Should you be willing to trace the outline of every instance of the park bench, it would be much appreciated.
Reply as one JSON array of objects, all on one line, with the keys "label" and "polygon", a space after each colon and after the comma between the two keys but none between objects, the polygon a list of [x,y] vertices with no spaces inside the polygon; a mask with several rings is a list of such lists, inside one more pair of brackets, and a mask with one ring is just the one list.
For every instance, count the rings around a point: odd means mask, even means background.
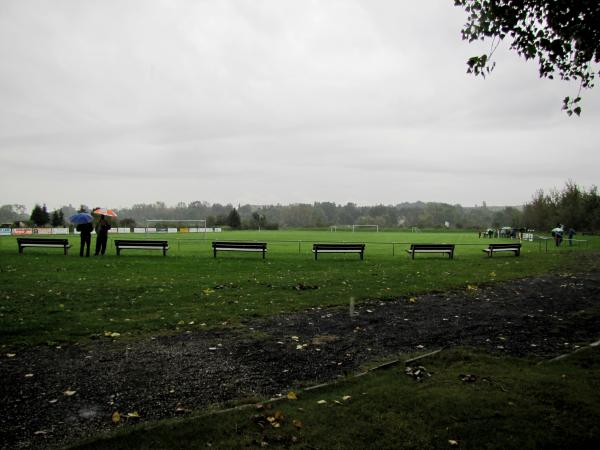
[{"label": "park bench", "polygon": [[481,250],[488,253],[488,256],[492,257],[494,252],[514,252],[515,256],[519,256],[521,248],[521,243],[512,243],[508,244],[489,244],[488,248]]},{"label": "park bench", "polygon": [[315,256],[316,261],[319,252],[324,253],[360,253],[360,259],[363,260],[364,256],[365,243],[314,243],[312,250]]},{"label": "park bench", "polygon": [[25,247],[32,247],[55,248],[64,248],[64,254],[67,255],[68,248],[72,247],[69,243],[68,239],[46,238],[17,238],[19,254],[22,254]]},{"label": "park bench", "polygon": [[411,248],[405,251],[412,255],[412,259],[414,259],[416,253],[437,253],[448,254],[449,258],[453,259],[455,244],[411,244]]},{"label": "park bench", "polygon": [[217,255],[217,251],[231,251],[254,252],[262,252],[262,258],[265,259],[265,254],[267,250],[267,243],[261,242],[245,242],[237,241],[239,242],[227,241],[213,241],[212,246],[214,254],[215,259]]},{"label": "park bench", "polygon": [[121,250],[126,249],[158,250],[163,250],[163,256],[166,256],[166,253],[169,248],[168,241],[160,240],[129,240],[115,239],[114,242],[116,250],[117,256],[121,255],[120,254]]}]

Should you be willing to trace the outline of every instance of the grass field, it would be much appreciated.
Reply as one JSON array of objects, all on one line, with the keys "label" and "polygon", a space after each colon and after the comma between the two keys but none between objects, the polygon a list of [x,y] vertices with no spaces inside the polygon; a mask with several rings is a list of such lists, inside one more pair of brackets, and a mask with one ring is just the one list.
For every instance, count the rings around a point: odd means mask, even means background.
[{"label": "grass field", "polygon": [[[77,237],[70,237],[72,247],[67,257],[58,249],[28,249],[19,257],[15,237],[0,237],[0,330],[2,353],[20,352],[24,347],[77,343],[84,345],[92,340],[135,340],[150,335],[183,333],[188,330],[237,327],[243,330],[245,319],[317,307],[338,306],[374,299],[383,301],[435,291],[470,290],[479,285],[547,273],[567,273],[600,268],[596,258],[580,258],[583,253],[600,250],[600,238],[558,248],[524,241],[521,258],[508,253],[489,258],[480,250],[495,240],[478,239],[476,233],[406,233],[280,231],[272,232],[229,232],[205,236],[192,234],[147,236],[169,240],[171,248],[167,257],[156,251],[126,251],[118,258],[111,243],[106,257],[79,258]],[[556,363],[537,364],[538,360],[485,354],[476,349],[451,349],[421,362],[432,376],[420,383],[405,375],[403,365],[355,378],[348,378],[334,385],[298,395],[298,399],[266,404],[262,409],[247,409],[209,415],[198,410],[190,419],[146,423],[136,428],[136,417],[121,420],[115,435],[99,436],[83,444],[81,448],[123,449],[198,448],[419,448],[594,448],[600,438],[600,369],[598,348],[591,348]],[[268,241],[268,256],[230,252],[212,256],[211,239]],[[367,242],[364,262],[355,254],[325,254],[315,262],[311,250],[312,242]],[[419,255],[412,261],[405,252],[410,242],[457,243],[454,260],[442,255]],[[471,382],[464,382],[463,374],[475,374]],[[109,414],[105,423],[113,425]]]},{"label": "grass field", "polygon": [[[237,326],[246,318],[321,306],[343,305],[368,299],[388,299],[431,291],[440,291],[560,270],[577,270],[577,251],[587,251],[600,249],[600,240],[594,239],[576,246],[545,249],[545,244],[524,242],[522,256],[517,258],[508,253],[487,258],[481,250],[489,243],[502,240],[478,239],[476,233],[423,233],[278,231],[262,232],[243,231],[209,235],[187,234],[147,236],[153,238],[168,239],[171,247],[167,257],[156,251],[125,250],[118,258],[109,240],[109,249],[104,257],[79,258],[78,252],[79,237],[70,237],[72,248],[66,257],[57,249],[26,249],[21,257],[17,253],[16,237],[0,237],[0,325],[3,348],[67,342],[83,342],[119,333],[121,339],[134,338],[150,333],[169,333],[207,327]],[[214,260],[210,246],[211,238],[233,240],[258,240],[268,242],[268,257],[263,261],[259,255],[234,252],[221,253]],[[311,243],[332,241],[367,242],[365,260],[361,261],[356,254],[326,254],[315,261],[311,252]],[[413,262],[404,251],[410,242],[457,243],[454,261],[442,255],[418,255]]]}]

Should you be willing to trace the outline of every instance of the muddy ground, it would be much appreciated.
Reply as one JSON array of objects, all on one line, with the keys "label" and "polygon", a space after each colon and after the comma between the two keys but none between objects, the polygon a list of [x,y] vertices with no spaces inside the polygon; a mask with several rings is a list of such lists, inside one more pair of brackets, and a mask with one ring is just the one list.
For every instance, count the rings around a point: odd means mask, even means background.
[{"label": "muddy ground", "polygon": [[2,402],[0,408],[0,441],[3,448],[43,448],[71,443],[96,433],[114,428],[111,416],[116,410],[123,414],[137,412],[141,417],[127,419],[128,424],[186,415],[212,404],[271,396],[359,371],[367,364],[393,358],[401,353],[413,353],[455,346],[471,346],[515,356],[529,355],[546,358],[569,352],[600,337],[600,272],[531,278],[458,291],[381,302],[375,301],[357,305],[351,318],[349,308],[315,309],[245,322],[244,328],[193,332],[172,336],[157,336],[127,344],[118,339],[93,342],[84,346],[41,347],[17,351],[15,356],[0,355],[0,369]]}]

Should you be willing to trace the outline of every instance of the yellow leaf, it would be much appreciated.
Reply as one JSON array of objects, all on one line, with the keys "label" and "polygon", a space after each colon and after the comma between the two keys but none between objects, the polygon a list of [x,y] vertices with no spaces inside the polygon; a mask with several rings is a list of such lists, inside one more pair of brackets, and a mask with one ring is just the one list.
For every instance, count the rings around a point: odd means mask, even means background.
[{"label": "yellow leaf", "polygon": [[496,273],[492,271],[492,272],[489,273],[489,276],[492,277],[496,277]]},{"label": "yellow leaf", "polygon": [[68,389],[62,393],[66,396],[73,396],[76,392],[76,391]]},{"label": "yellow leaf", "polygon": [[290,400],[297,400],[297,395],[294,391],[290,391],[289,393],[288,391],[287,398]]},{"label": "yellow leaf", "polygon": [[411,297],[408,299],[409,303],[416,303],[416,299],[417,301],[416,297]]},{"label": "yellow leaf", "polygon": [[467,285],[467,289],[469,290],[473,290],[474,291],[478,290],[478,287],[475,285],[469,285],[471,284]]},{"label": "yellow leaf", "polygon": [[12,358],[16,356],[16,354],[14,353],[8,353],[5,355],[9,358]]},{"label": "yellow leaf", "polygon": [[131,412],[127,414],[127,417],[131,417],[138,418],[140,417],[139,413],[136,411],[132,412]]},{"label": "yellow leaf", "polygon": [[351,396],[347,395],[343,396],[342,399],[343,401],[347,401],[351,399]]},{"label": "yellow leaf", "polygon": [[316,403],[321,404],[325,404],[328,402],[325,400],[320,400]]},{"label": "yellow leaf", "polygon": [[115,411],[112,415],[112,419],[113,423],[119,423],[121,419],[121,416],[119,412],[117,411]]}]

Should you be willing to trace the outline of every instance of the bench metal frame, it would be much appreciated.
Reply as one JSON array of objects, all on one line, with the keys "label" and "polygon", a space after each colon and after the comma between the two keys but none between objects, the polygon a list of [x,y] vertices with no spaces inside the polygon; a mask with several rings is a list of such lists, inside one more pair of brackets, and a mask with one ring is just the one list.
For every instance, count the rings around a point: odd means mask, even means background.
[{"label": "bench metal frame", "polygon": [[313,251],[316,261],[319,252],[324,253],[360,253],[360,259],[363,260],[364,258],[365,243],[358,244],[338,243],[314,243],[312,251]]},{"label": "bench metal frame", "polygon": [[126,249],[156,250],[163,250],[163,256],[166,256],[166,253],[169,248],[168,241],[164,241],[132,240],[121,240],[119,239],[114,241],[117,256],[121,256],[120,255],[121,250]]},{"label": "bench metal frame", "polygon": [[453,259],[455,244],[411,244],[410,249],[406,250],[412,257],[413,261],[415,258],[415,253],[436,253],[447,254],[449,257],[449,259]]},{"label": "bench metal frame", "polygon": [[214,258],[218,257],[217,256],[217,251],[229,251],[252,252],[258,252],[262,253],[262,259],[265,259],[267,248],[267,243],[263,242],[249,242],[217,241],[213,241],[212,244]]},{"label": "bench metal frame", "polygon": [[521,247],[521,243],[514,243],[510,244],[489,244],[488,248],[481,250],[487,253],[489,257],[492,257],[494,252],[514,252],[515,256],[520,256]]},{"label": "bench metal frame", "polygon": [[71,246],[67,239],[38,238],[17,238],[18,247],[19,255],[23,254],[24,247],[59,248],[63,248],[65,257],[68,254],[68,250]]}]

